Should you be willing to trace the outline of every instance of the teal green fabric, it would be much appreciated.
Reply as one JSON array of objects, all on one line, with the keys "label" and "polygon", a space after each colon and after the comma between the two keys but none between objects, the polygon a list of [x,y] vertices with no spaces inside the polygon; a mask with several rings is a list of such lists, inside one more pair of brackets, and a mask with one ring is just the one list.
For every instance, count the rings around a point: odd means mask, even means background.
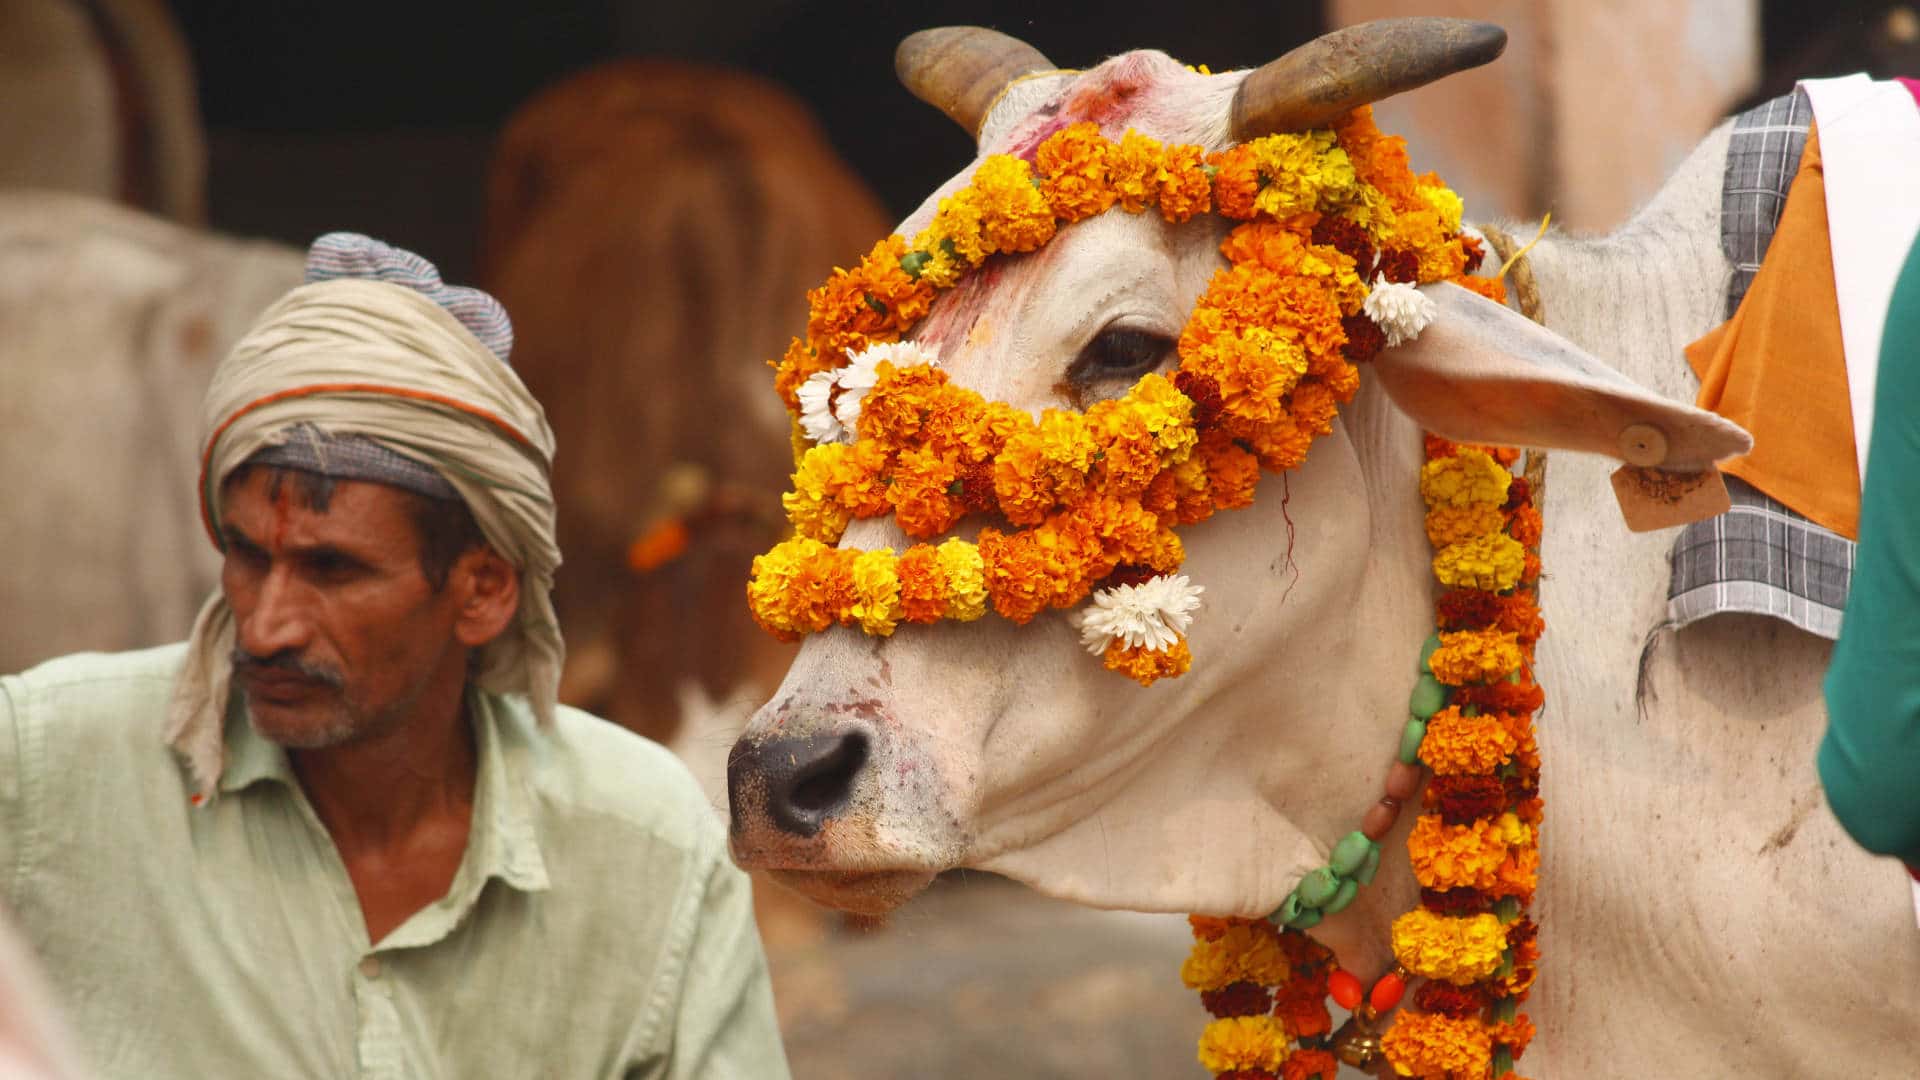
[{"label": "teal green fabric", "polygon": [[1818,768],[1830,805],[1845,828],[1864,848],[1920,866],[1920,243],[1910,251],[1892,297],[1883,335],[1862,504],[1856,566],[1838,643],[1824,684],[1830,724],[1818,752]]},{"label": "teal green fabric", "polygon": [[589,715],[562,708],[553,727],[540,730],[523,700],[476,692],[470,700],[479,759],[469,847],[448,893],[371,946],[347,872],[278,747],[254,734],[236,703],[226,719],[227,763],[216,795],[195,806],[189,776],[161,739],[162,717],[186,649],[173,646],[138,653],[68,657],[0,681],[0,896],[42,961],[85,1055],[100,1077],[449,1078],[499,1077],[776,1078],[787,1076],[747,879],[726,857],[724,827],[678,760],[658,746]]}]

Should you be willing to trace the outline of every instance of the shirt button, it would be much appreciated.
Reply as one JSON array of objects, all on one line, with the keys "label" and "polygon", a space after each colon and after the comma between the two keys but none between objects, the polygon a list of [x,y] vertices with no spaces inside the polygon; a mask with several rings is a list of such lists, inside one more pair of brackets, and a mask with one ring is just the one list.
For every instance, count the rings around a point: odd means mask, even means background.
[{"label": "shirt button", "polygon": [[366,956],[359,962],[358,967],[360,974],[369,979],[377,978],[381,971],[381,960],[375,956]]}]

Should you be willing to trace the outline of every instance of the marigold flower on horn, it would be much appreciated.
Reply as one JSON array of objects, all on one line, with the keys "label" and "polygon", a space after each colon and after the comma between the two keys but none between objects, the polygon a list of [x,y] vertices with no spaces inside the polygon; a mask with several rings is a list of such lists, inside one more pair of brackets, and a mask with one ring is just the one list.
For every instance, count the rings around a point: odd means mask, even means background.
[{"label": "marigold flower on horn", "polygon": [[1476,1020],[1457,1020],[1426,1013],[1401,1013],[1382,1039],[1382,1049],[1398,1075],[1431,1080],[1455,1080],[1459,1078],[1481,1078],[1490,1075],[1493,1042],[1485,1026]]},{"label": "marigold flower on horn", "polygon": [[1265,182],[1255,194],[1253,202],[1255,210],[1277,217],[1341,205],[1352,198],[1359,181],[1346,151],[1339,146],[1334,131],[1324,129],[1306,132],[1274,134],[1255,139],[1234,149],[1251,154]]},{"label": "marigold flower on horn", "polygon": [[1515,634],[1498,630],[1481,631],[1464,630],[1439,633],[1440,645],[1429,658],[1428,665],[1435,678],[1445,684],[1456,686],[1502,679],[1519,670],[1523,659]]},{"label": "marigold flower on horn", "polygon": [[1480,981],[1498,970],[1507,942],[1505,928],[1492,912],[1463,917],[1437,914],[1422,908],[1416,908],[1396,918],[1392,926],[1392,947],[1396,960],[1414,974],[1463,986]]},{"label": "marigold flower on horn", "polygon": [[1288,1040],[1281,1022],[1270,1016],[1218,1018],[1207,1025],[1199,1041],[1197,1056],[1203,1066],[1216,1074],[1239,1070],[1262,1070],[1271,1073],[1279,1069],[1288,1051]]}]

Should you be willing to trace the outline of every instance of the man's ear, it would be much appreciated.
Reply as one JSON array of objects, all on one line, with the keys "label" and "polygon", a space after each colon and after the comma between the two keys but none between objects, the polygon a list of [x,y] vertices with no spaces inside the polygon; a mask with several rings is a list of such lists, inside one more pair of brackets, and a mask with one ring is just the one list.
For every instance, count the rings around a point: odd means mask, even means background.
[{"label": "man's ear", "polygon": [[520,576],[514,566],[487,544],[480,544],[459,556],[449,573],[448,586],[456,591],[457,601],[455,635],[462,645],[476,649],[489,644],[509,628],[518,611]]},{"label": "man's ear", "polygon": [[1421,289],[1438,307],[1437,317],[1414,340],[1380,352],[1372,362],[1382,386],[1401,409],[1436,435],[1460,441],[1588,452],[1613,457],[1637,466],[1676,472],[1697,472],[1751,449],[1751,437],[1740,427],[1712,413],[1663,398],[1635,384],[1563,338],[1499,304],[1453,284],[1443,283]]}]

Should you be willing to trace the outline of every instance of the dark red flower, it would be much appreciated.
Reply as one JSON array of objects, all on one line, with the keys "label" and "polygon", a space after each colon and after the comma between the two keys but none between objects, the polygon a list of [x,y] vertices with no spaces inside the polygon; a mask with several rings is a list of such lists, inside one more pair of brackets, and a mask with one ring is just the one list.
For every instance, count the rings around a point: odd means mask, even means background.
[{"label": "dark red flower", "polygon": [[1463,708],[1473,706],[1484,712],[1531,714],[1541,708],[1544,702],[1544,693],[1536,683],[1524,682],[1520,683],[1499,683],[1483,686],[1476,685],[1453,688],[1449,700],[1450,704]]},{"label": "dark red flower", "polygon": [[1342,317],[1341,324],[1347,336],[1345,354],[1350,362],[1357,364],[1368,362],[1385,346],[1385,334],[1371,319],[1362,314]]},{"label": "dark red flower", "polygon": [[1473,274],[1478,270],[1486,254],[1485,249],[1476,238],[1463,234],[1458,238],[1467,260],[1463,268],[1463,274]]},{"label": "dark red flower", "polygon": [[1531,498],[1530,485],[1524,477],[1514,477],[1510,483],[1507,502],[1503,505],[1503,510],[1510,512],[1522,506],[1530,504]]},{"label": "dark red flower", "polygon": [[1418,278],[1418,255],[1414,252],[1406,250],[1389,250],[1381,253],[1376,273],[1391,282],[1408,283],[1416,283]]},{"label": "dark red flower", "polygon": [[1493,901],[1484,891],[1470,888],[1440,889],[1421,888],[1421,902],[1424,907],[1441,914],[1454,915],[1476,913],[1491,908]]},{"label": "dark red flower", "polygon": [[1518,773],[1503,780],[1506,791],[1506,798],[1511,803],[1518,803],[1538,796],[1538,776],[1529,770],[1522,768]]},{"label": "dark red flower", "polygon": [[1281,1080],[1337,1080],[1338,1063],[1333,1054],[1326,1050],[1317,1048],[1301,1048],[1289,1055],[1282,1065]]},{"label": "dark red flower", "polygon": [[1104,585],[1108,587],[1124,585],[1140,585],[1159,574],[1153,568],[1138,564],[1124,564],[1117,567],[1104,581]]},{"label": "dark red flower", "polygon": [[1534,940],[1537,936],[1538,930],[1538,924],[1529,916],[1523,916],[1508,926],[1507,939],[1509,948],[1517,950],[1523,945]]},{"label": "dark red flower", "polygon": [[1251,1016],[1265,1014],[1272,1006],[1272,996],[1268,988],[1252,982],[1239,981],[1217,990],[1201,992],[1202,1005],[1215,1017]]},{"label": "dark red flower", "polygon": [[1182,370],[1175,373],[1173,380],[1175,388],[1194,402],[1193,422],[1197,431],[1211,426],[1217,421],[1224,407],[1218,384],[1213,377]]},{"label": "dark red flower", "polygon": [[1479,1012],[1486,1005],[1486,994],[1477,986],[1460,986],[1437,980],[1428,980],[1416,991],[1414,1000],[1417,1008],[1424,1012],[1439,1014],[1455,1019],[1462,1019]]},{"label": "dark red flower", "polygon": [[993,477],[993,461],[987,461],[961,466],[958,471],[959,489],[957,496],[962,505],[970,512],[989,513],[997,512],[998,506]]},{"label": "dark red flower", "polygon": [[1310,236],[1312,244],[1331,245],[1354,260],[1356,273],[1363,281],[1370,280],[1375,254],[1373,246],[1363,228],[1347,219],[1335,216],[1323,216],[1313,229]]},{"label": "dark red flower", "polygon": [[1464,825],[1477,819],[1496,816],[1508,805],[1508,791],[1500,778],[1486,775],[1455,775],[1451,776],[1435,776],[1428,785],[1425,796],[1426,805],[1439,813],[1444,823],[1450,825]]}]

